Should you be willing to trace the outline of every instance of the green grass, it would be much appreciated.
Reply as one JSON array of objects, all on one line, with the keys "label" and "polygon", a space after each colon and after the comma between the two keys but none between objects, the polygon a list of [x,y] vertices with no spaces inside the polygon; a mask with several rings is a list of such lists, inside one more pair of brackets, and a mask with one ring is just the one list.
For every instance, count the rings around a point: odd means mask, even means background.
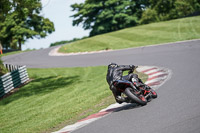
[{"label": "green grass", "polygon": [[1,57],[11,55],[17,54],[25,52],[34,51],[32,50],[26,50],[22,51],[16,51],[5,53],[4,52],[1,56],[0,54]]},{"label": "green grass", "polygon": [[197,17],[191,17],[179,19],[168,21],[143,25],[135,27],[125,29],[118,31],[100,35],[96,36],[86,39],[62,46],[59,51],[60,52],[64,53],[77,52],[92,51],[110,49],[120,49],[134,47],[145,46],[149,45],[165,43],[172,42],[187,40],[195,39],[199,39],[200,37],[200,16],[195,16]]},{"label": "green grass", "polygon": [[[107,67],[103,66],[97,67],[75,68],[62,68],[40,69],[28,69],[29,76],[34,79],[31,83],[21,88],[17,92],[10,96],[0,101],[0,133],[29,133],[46,132],[50,132],[55,131],[67,125],[75,122],[106,107],[111,104],[115,102],[111,92],[108,87],[106,81],[106,77]],[[141,75],[144,81],[147,77],[145,75]]]},{"label": "green grass", "polygon": [[15,51],[13,52],[3,53],[1,56],[1,57],[10,55],[22,53],[24,51]]}]

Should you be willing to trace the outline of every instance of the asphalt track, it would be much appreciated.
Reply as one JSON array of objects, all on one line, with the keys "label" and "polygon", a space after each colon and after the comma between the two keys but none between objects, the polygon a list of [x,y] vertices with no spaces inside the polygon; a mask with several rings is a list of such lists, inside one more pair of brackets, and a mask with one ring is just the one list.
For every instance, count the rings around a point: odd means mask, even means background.
[{"label": "asphalt track", "polygon": [[158,66],[170,69],[173,73],[171,79],[169,80],[157,90],[159,97],[142,107],[130,107],[120,111],[115,112],[84,127],[73,132],[78,133],[120,133],[124,132],[129,133],[200,133],[200,61],[200,40],[196,40],[192,41],[189,41],[149,47],[133,48],[102,53],[85,55],[68,56],[56,57],[58,56],[52,57],[48,56],[48,52],[53,48],[23,53],[16,55],[3,57],[4,62],[20,65],[25,65],[31,68],[39,68],[62,67],[91,66],[106,65],[111,62],[115,62],[121,64],[131,64],[149,66]]}]

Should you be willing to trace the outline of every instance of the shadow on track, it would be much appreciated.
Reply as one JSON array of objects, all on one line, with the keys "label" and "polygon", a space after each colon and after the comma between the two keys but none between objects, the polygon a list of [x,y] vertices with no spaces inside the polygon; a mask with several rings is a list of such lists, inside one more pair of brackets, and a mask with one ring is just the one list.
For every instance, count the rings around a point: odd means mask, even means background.
[{"label": "shadow on track", "polygon": [[120,111],[133,109],[142,107],[142,106],[135,103],[128,103],[123,106],[115,108],[116,109],[112,112],[120,112]]}]

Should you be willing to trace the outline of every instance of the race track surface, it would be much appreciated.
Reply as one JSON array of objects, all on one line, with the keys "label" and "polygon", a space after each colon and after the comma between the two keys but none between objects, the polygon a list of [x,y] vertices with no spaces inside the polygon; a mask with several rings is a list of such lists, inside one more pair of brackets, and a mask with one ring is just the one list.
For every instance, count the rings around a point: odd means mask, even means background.
[{"label": "race track surface", "polygon": [[111,62],[115,62],[121,64],[131,64],[149,66],[156,66],[168,68],[172,71],[172,78],[157,90],[158,98],[147,104],[147,106],[139,107],[131,107],[111,114],[84,127],[73,132],[78,133],[120,133],[124,132],[129,133],[200,133],[200,61],[200,40],[195,40],[193,41],[189,41],[156,46],[127,49],[95,54],[84,55],[53,57],[48,56],[49,51],[53,48],[41,50],[23,53],[16,55],[3,57],[4,63],[9,63],[19,65],[25,65],[31,68],[40,68],[63,67],[91,66],[106,65]]}]

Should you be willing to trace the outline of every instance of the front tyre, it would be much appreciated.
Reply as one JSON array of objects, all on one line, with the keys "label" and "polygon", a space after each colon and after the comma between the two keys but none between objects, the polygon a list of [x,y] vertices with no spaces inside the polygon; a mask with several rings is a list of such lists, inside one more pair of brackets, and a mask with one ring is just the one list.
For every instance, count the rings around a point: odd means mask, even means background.
[{"label": "front tyre", "polygon": [[124,93],[134,102],[139,104],[143,106],[147,104],[147,102],[146,98],[142,95],[138,95],[134,92],[132,88],[128,87],[129,88],[126,88]]},{"label": "front tyre", "polygon": [[150,91],[151,91],[152,97],[153,98],[157,98],[157,95],[156,90],[155,92],[152,88]]},{"label": "front tyre", "polygon": [[157,95],[156,91],[152,89],[152,88],[147,85],[146,86],[150,91],[152,98],[157,98]]}]

